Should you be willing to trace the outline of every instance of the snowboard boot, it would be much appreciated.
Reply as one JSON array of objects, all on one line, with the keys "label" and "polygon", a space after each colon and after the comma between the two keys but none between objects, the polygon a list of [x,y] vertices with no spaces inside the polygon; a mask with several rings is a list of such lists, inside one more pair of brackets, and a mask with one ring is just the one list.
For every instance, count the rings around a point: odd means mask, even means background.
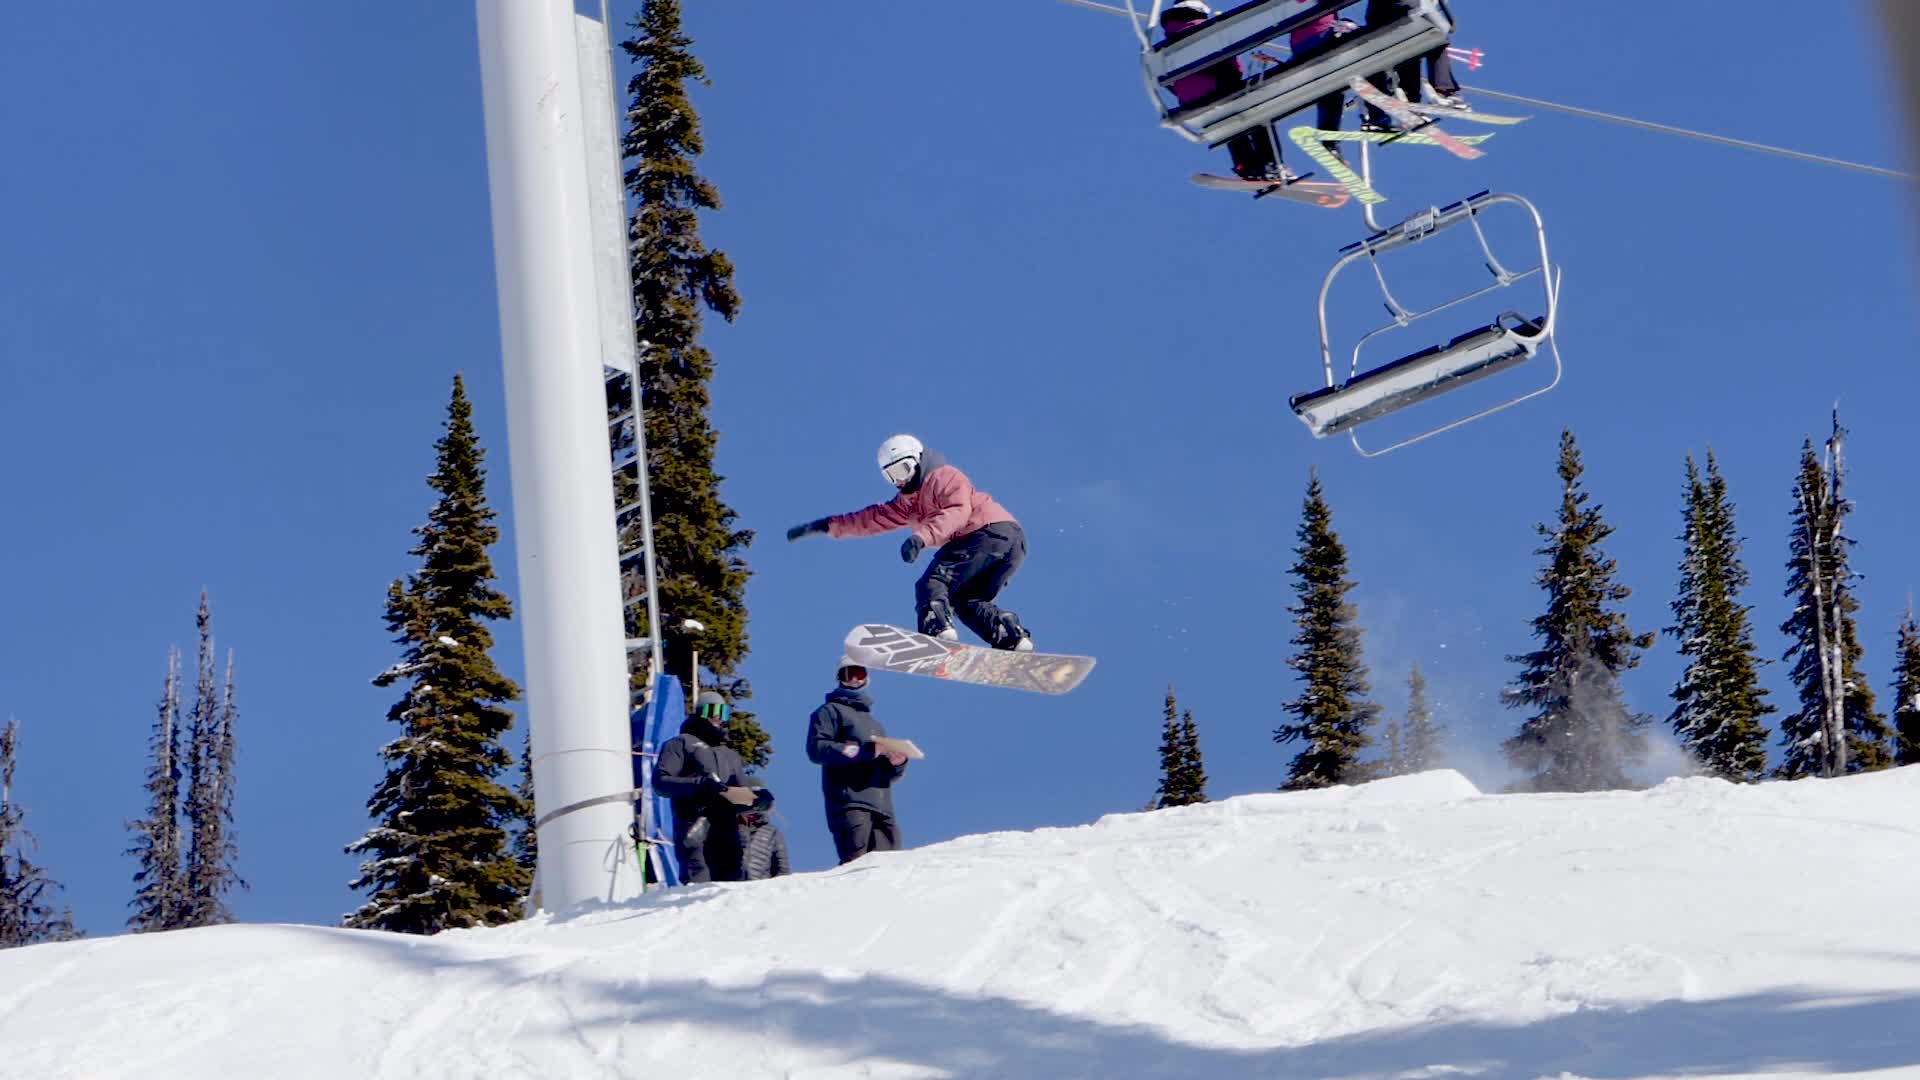
[{"label": "snowboard boot", "polygon": [[993,640],[988,643],[994,648],[1009,651],[1030,652],[1034,650],[1030,634],[1024,627],[1016,615],[1010,612],[1002,612],[992,625]]},{"label": "snowboard boot", "polygon": [[1251,181],[1265,181],[1280,184],[1293,183],[1298,176],[1289,168],[1283,164],[1275,163],[1242,170],[1236,169],[1236,175],[1241,179]]},{"label": "snowboard boot", "polygon": [[959,637],[944,601],[932,600],[921,614],[919,620],[919,632],[946,641],[957,642]]}]

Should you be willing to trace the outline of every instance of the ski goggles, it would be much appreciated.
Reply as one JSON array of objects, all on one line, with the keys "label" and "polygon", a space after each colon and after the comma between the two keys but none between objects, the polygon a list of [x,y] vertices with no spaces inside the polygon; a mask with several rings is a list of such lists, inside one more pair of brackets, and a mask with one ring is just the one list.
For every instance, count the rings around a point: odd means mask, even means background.
[{"label": "ski goggles", "polygon": [[918,464],[917,458],[912,457],[904,457],[889,463],[882,467],[883,476],[897,487],[906,484],[911,478]]},{"label": "ski goggles", "polygon": [[696,712],[699,717],[721,723],[725,723],[730,716],[731,710],[729,703],[706,703],[698,706]]}]

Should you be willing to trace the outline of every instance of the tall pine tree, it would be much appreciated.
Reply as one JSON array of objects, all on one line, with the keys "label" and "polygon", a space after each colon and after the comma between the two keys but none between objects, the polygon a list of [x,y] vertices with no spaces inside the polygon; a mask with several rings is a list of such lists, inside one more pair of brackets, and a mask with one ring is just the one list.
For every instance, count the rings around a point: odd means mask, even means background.
[{"label": "tall pine tree", "polygon": [[1441,767],[1443,760],[1443,730],[1434,722],[1426,694],[1426,681],[1417,663],[1410,668],[1408,679],[1409,696],[1404,731],[1404,745],[1401,755],[1401,772],[1416,773]]},{"label": "tall pine tree", "polygon": [[146,787],[149,797],[147,818],[127,824],[135,839],[127,853],[136,857],[134,912],[126,923],[132,931],[166,930],[185,926],[191,905],[182,868],[182,849],[179,810],[181,770],[179,725],[181,658],[178,648],[168,649],[168,668],[150,739]]},{"label": "tall pine tree", "polygon": [[34,842],[24,827],[24,811],[12,797],[18,738],[18,723],[11,718],[0,732],[0,948],[78,938],[69,909],[54,910],[49,894],[61,888],[26,856]]},{"label": "tall pine tree", "polygon": [[1189,709],[1182,712],[1181,739],[1185,775],[1190,792],[1190,803],[1203,803],[1208,801],[1205,793],[1207,778],[1196,726],[1192,713]]},{"label": "tall pine tree", "polygon": [[1348,579],[1346,551],[1332,527],[1331,516],[1317,472],[1312,472],[1305,496],[1292,571],[1297,603],[1287,609],[1295,618],[1296,631],[1290,642],[1297,650],[1288,661],[1303,683],[1299,696],[1284,705],[1298,722],[1280,726],[1274,733],[1275,742],[1304,741],[1305,747],[1293,758],[1283,789],[1300,790],[1356,782],[1367,778],[1358,756],[1372,741],[1369,731],[1381,708],[1367,699],[1370,689],[1354,607],[1346,599],[1354,584]]},{"label": "tall pine tree", "polygon": [[416,933],[513,921],[530,884],[528,872],[508,851],[509,828],[525,815],[521,799],[499,780],[513,758],[499,743],[514,719],[505,704],[518,698],[519,688],[494,667],[488,622],[511,617],[510,601],[496,589],[488,549],[500,537],[485,495],[483,457],[462,382],[457,376],[430,486],[439,496],[409,553],[422,559],[419,569],[389,586],[386,623],[403,649],[403,660],[373,680],[381,687],[405,680],[406,690],[387,714],[402,733],[380,751],[389,768],[367,805],[377,824],[346,850],[368,856],[351,887],[372,891],[366,903],[345,920],[348,926]]},{"label": "tall pine tree", "polygon": [[1386,722],[1384,740],[1386,744],[1385,756],[1376,763],[1378,775],[1387,777],[1403,775],[1407,772],[1401,721],[1397,718],[1389,717]]},{"label": "tall pine tree", "polygon": [[1848,565],[1852,540],[1845,535],[1845,521],[1853,506],[1844,494],[1843,450],[1845,433],[1835,414],[1832,435],[1819,454],[1810,439],[1806,439],[1795,484],[1786,594],[1795,606],[1781,628],[1790,641],[1783,658],[1792,662],[1792,678],[1799,691],[1799,709],[1781,720],[1782,759],[1775,774],[1786,779],[1833,774],[1837,747],[1827,735],[1837,706],[1844,731],[1844,773],[1886,768],[1892,757],[1887,745],[1890,734],[1884,719],[1876,712],[1873,692],[1858,668],[1863,655],[1854,616],[1859,606],[1850,585],[1855,578]]},{"label": "tall pine tree", "polygon": [[1191,805],[1204,802],[1205,773],[1200,758],[1196,728],[1189,710],[1182,720],[1173,687],[1169,685],[1165,701],[1162,736],[1160,747],[1161,776],[1151,808]]},{"label": "tall pine tree", "polygon": [[1648,717],[1629,712],[1623,702],[1617,676],[1638,664],[1638,653],[1653,644],[1654,634],[1633,634],[1623,614],[1612,607],[1629,597],[1631,590],[1615,581],[1616,564],[1599,545],[1613,532],[1580,484],[1583,466],[1572,432],[1562,431],[1557,469],[1563,489],[1556,523],[1536,526],[1546,543],[1535,552],[1546,560],[1536,580],[1547,594],[1547,609],[1531,623],[1539,648],[1508,659],[1524,666],[1514,685],[1502,692],[1503,704],[1530,712],[1517,734],[1502,745],[1512,765],[1528,774],[1515,788],[1538,791],[1592,791],[1630,786],[1624,768],[1644,757]]},{"label": "tall pine tree", "polygon": [[224,689],[216,681],[216,667],[209,598],[203,589],[196,617],[198,640],[196,690],[188,725],[187,767],[189,782],[184,810],[189,833],[184,872],[187,907],[181,926],[206,926],[233,921],[223,896],[233,887],[246,887],[233,865],[237,858],[237,844],[232,832],[234,725],[238,710],[234,697],[233,660],[229,654]]},{"label": "tall pine tree", "polygon": [[[700,214],[720,208],[717,191],[694,167],[705,147],[688,86],[707,81],[681,25],[680,0],[644,0],[632,24],[637,35],[621,44],[637,70],[627,86],[630,99],[622,152],[629,165],[624,181],[634,204],[630,244],[639,377],[658,575],[658,600],[668,672],[685,678],[696,652],[706,673],[699,683],[720,689],[735,706],[726,741],[756,769],[770,760],[772,741],[750,711],[739,708],[752,692],[746,680],[735,675],[747,652],[745,588],[749,573],[743,554],[754,534],[736,527],[737,515],[721,498],[714,460],[717,437],[709,419],[713,357],[699,342],[704,309],[732,322],[740,305],[730,260],[701,241]],[[628,605],[631,635],[650,636],[643,605]],[[610,410],[625,410],[629,390],[619,380],[609,386]],[[640,522],[634,514],[622,539],[623,551],[641,547]],[[627,506],[637,497],[632,479],[623,476],[617,500]],[[705,627],[697,632],[673,629],[692,619]],[[627,582],[626,596],[644,595],[644,586]]]},{"label": "tall pine tree", "polygon": [[1672,695],[1677,704],[1668,721],[1704,773],[1734,782],[1760,780],[1766,767],[1764,716],[1775,711],[1758,680],[1760,661],[1752,637],[1747,606],[1739,602],[1739,592],[1749,584],[1749,577],[1739,556],[1740,544],[1726,483],[1710,450],[1704,478],[1690,453],[1686,458],[1681,565],[1678,590],[1671,606],[1675,621],[1669,631],[1677,640],[1686,665]]},{"label": "tall pine tree", "polygon": [[1920,625],[1916,623],[1911,603],[1898,629],[1894,720],[1896,741],[1895,764],[1900,766],[1920,764]]}]

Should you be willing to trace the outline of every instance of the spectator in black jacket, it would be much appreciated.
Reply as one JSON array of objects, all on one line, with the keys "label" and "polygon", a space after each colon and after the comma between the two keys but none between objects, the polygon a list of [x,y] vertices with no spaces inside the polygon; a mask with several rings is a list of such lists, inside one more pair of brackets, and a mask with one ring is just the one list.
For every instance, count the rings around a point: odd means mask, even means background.
[{"label": "spectator in black jacket", "polygon": [[864,667],[845,657],[836,672],[839,685],[812,714],[807,745],[808,758],[822,767],[822,783],[827,820],[842,865],[872,851],[893,850],[900,846],[890,787],[904,774],[907,758],[902,754],[877,748],[873,739],[886,736],[886,729],[873,717],[871,700],[865,691],[869,675]]},{"label": "spectator in black jacket", "polygon": [[752,807],[756,799],[739,753],[723,745],[731,708],[720,694],[708,690],[700,694],[694,713],[681,725],[680,732],[660,747],[654,778],[655,788],[670,798],[674,821],[673,834],[684,883],[742,880],[743,876],[743,829],[736,815]]}]

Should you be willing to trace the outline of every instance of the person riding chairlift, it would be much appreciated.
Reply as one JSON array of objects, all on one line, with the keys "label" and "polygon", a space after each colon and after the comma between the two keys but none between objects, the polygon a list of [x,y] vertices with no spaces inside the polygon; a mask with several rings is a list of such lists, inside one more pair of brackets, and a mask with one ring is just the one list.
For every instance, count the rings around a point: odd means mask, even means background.
[{"label": "person riding chairlift", "polygon": [[[1227,144],[1234,174],[1242,180],[1290,181],[1296,177],[1282,162],[1268,125],[1264,123],[1232,137]],[[1172,82],[1168,87],[1182,107],[1218,99],[1241,89],[1245,84],[1239,59],[1230,57]],[[1213,18],[1213,11],[1201,0],[1177,0],[1161,12],[1159,24],[1167,42],[1177,41],[1197,31]]]},{"label": "person riding chairlift", "polygon": [[[1396,65],[1390,73],[1396,86],[1389,83],[1389,72],[1381,72],[1369,77],[1369,81],[1383,93],[1393,93],[1411,103],[1420,104],[1423,99],[1422,67],[1424,62],[1435,105],[1464,112],[1471,107],[1459,96],[1460,88],[1452,73],[1452,62],[1448,49],[1450,41]],[[1366,15],[1368,26],[1379,26],[1405,16],[1417,6],[1416,0],[1369,0]],[[1391,117],[1381,109],[1368,103],[1361,130],[1381,132],[1395,130]]]}]

